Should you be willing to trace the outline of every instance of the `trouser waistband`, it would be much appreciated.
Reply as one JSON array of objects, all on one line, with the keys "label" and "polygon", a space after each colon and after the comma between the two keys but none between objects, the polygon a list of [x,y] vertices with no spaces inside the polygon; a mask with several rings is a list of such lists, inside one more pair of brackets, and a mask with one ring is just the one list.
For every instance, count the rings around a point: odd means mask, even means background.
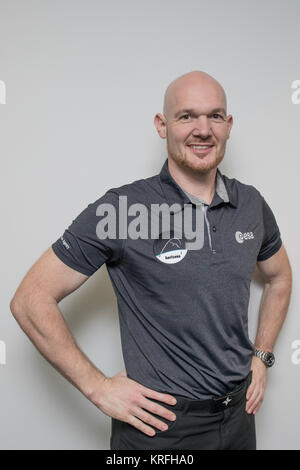
[{"label": "trouser waistband", "polygon": [[246,378],[239,384],[230,392],[226,394],[221,396],[217,396],[210,399],[200,400],[188,399],[184,397],[171,394],[176,398],[177,402],[173,409],[183,409],[186,411],[198,411],[217,412],[222,411],[239,403],[241,399],[245,396],[246,391],[251,382],[252,378],[252,371],[250,371]]}]

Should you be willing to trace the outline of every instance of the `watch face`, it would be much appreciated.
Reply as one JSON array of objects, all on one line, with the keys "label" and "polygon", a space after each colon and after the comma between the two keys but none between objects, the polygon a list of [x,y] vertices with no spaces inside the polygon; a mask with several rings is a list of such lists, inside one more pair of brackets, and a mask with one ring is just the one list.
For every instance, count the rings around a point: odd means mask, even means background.
[{"label": "watch face", "polygon": [[275,360],[274,354],[268,352],[265,357],[265,361],[264,361],[268,367],[270,367],[274,364]]}]

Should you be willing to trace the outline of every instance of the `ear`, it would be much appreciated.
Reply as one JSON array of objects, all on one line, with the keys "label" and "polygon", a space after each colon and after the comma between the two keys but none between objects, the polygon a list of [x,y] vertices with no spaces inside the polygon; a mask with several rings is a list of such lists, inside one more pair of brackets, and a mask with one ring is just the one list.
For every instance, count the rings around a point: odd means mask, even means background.
[{"label": "ear", "polygon": [[160,137],[163,139],[167,138],[166,137],[166,119],[163,114],[159,113],[157,113],[154,118],[154,124]]},{"label": "ear", "polygon": [[227,118],[227,129],[228,135],[227,139],[229,139],[231,130],[233,125],[233,119],[232,115],[228,115]]}]

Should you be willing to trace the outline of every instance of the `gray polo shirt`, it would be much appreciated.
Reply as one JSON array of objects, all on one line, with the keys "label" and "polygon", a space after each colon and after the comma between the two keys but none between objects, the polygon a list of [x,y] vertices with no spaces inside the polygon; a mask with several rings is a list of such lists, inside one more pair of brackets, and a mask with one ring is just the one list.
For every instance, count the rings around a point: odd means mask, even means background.
[{"label": "gray polo shirt", "polygon": [[[60,238],[52,245],[53,250],[62,261],[73,269],[90,276],[105,263],[117,298],[124,363],[129,377],[148,387],[161,392],[175,394],[194,399],[203,399],[227,393],[249,373],[254,347],[248,336],[248,310],[251,278],[257,261],[266,260],[277,252],[282,244],[279,229],[272,211],[260,193],[252,186],[227,177],[217,170],[216,181],[216,190],[211,204],[203,211],[201,202],[184,192],[171,177],[166,159],[160,174],[112,189],[86,207],[71,223]],[[162,224],[158,236],[133,239],[120,236],[120,196],[127,196],[127,205],[142,204],[149,209],[149,224],[152,204],[177,204],[171,219],[171,231],[167,240]],[[200,232],[198,249],[186,249],[186,236],[178,237],[175,216],[188,203],[194,213],[199,207],[204,217],[195,220],[193,227]],[[98,208],[108,203],[115,207],[117,236],[100,240],[97,230],[99,222],[104,220],[105,215]],[[128,215],[128,224],[135,217]]]}]

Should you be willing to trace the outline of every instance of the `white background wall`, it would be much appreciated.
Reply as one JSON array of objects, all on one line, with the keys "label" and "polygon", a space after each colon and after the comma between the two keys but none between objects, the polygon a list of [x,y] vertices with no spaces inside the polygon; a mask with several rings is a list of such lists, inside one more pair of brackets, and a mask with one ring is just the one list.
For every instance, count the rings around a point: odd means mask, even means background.
[{"label": "white background wall", "polygon": [[[258,449],[300,449],[300,407],[299,403],[300,365],[292,362],[292,342],[300,338],[299,297],[297,290],[299,267],[299,142],[300,104],[293,104],[291,83],[300,78],[298,47],[300,6],[298,1],[256,0],[247,1],[157,0],[98,1],[86,0],[0,0],[0,79],[6,84],[6,104],[0,104],[1,212],[1,296],[0,339],[6,344],[6,361],[0,367],[0,448],[5,449],[109,449],[110,418],[102,413],[68,382],[43,358],[20,328],[10,312],[9,303],[20,281],[34,262],[88,204],[102,195],[107,189],[158,173],[166,157],[165,141],[160,141],[153,124],[154,113],[162,110],[163,93],[168,84],[179,75],[195,69],[207,71],[222,83],[228,95],[228,112],[234,115],[234,124],[221,170],[226,175],[255,186],[265,197],[274,212],[293,268],[294,286],[288,317],[276,345],[276,364],[268,373],[268,384],[263,404],[256,418]],[[123,368],[116,300],[104,265],[77,291],[60,303],[65,318],[79,344],[95,365],[106,374],[113,375]],[[250,338],[254,338],[262,286],[256,273],[252,285],[249,310]]]}]

